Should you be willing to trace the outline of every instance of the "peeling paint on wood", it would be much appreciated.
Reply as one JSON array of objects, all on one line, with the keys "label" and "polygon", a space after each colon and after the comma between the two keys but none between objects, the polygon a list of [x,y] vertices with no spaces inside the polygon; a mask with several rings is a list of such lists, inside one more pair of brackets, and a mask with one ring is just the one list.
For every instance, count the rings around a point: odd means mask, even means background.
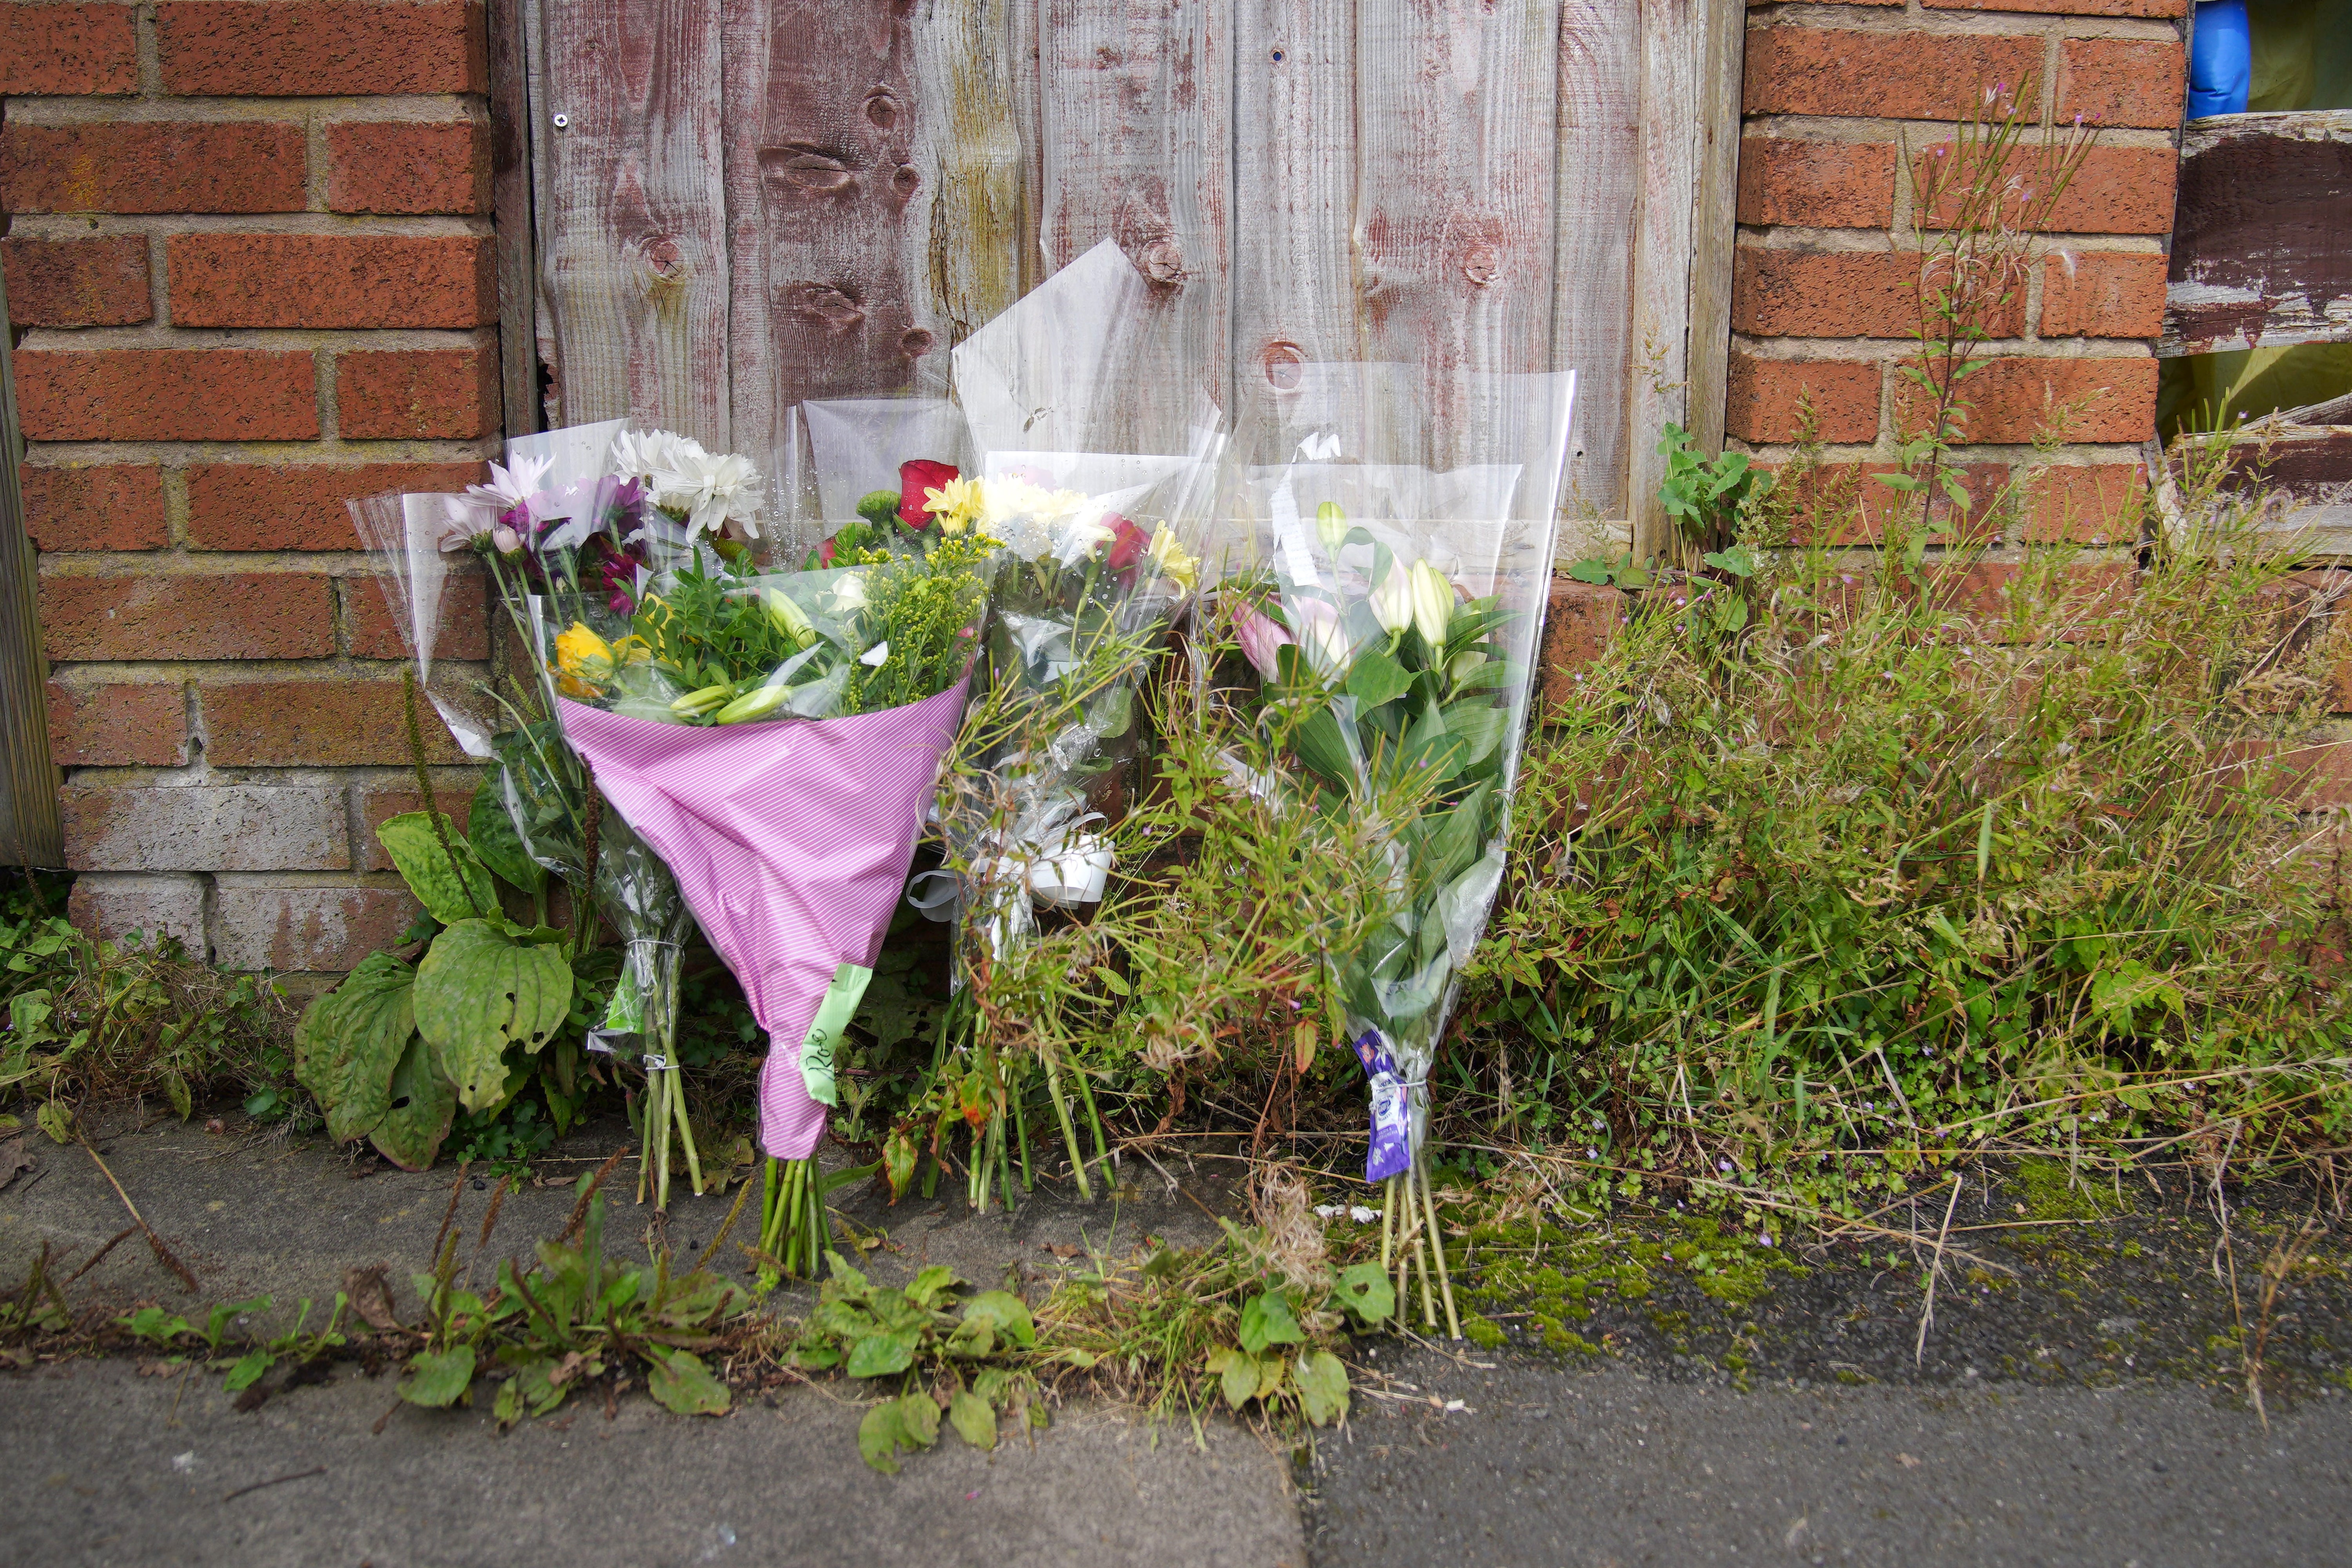
[{"label": "peeling paint on wood", "polygon": [[2352,341],[2352,110],[2221,116],[2194,122],[2184,138],[2165,332],[2158,353],[2165,356],[2309,342]]}]

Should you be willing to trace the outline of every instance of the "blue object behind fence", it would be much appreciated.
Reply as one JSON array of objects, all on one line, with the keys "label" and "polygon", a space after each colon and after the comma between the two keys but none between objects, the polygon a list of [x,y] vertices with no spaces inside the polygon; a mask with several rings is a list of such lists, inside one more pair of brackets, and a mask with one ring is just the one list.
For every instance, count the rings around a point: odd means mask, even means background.
[{"label": "blue object behind fence", "polygon": [[2202,0],[2197,5],[2189,84],[2187,114],[2189,119],[2246,112],[2251,76],[2249,22],[2245,0]]}]

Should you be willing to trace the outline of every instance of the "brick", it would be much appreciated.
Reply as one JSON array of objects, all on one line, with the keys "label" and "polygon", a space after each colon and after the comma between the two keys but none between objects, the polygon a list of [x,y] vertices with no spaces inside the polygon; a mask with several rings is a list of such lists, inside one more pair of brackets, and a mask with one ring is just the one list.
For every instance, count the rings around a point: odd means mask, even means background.
[{"label": "brick", "polygon": [[393,947],[422,908],[404,888],[355,886],[278,886],[223,883],[215,889],[212,940],[213,962],[231,970],[330,973],[348,971],[371,953]]},{"label": "brick", "polygon": [[487,133],[473,121],[427,122],[400,121],[345,121],[327,127],[329,209],[336,212],[394,215],[477,214],[489,211],[489,161]]},{"label": "brick", "polygon": [[1565,576],[1555,576],[1551,586],[1541,651],[1542,699],[1549,707],[1574,701],[1574,688],[1580,669],[1596,660],[1624,618],[1624,595],[1615,587],[1585,584]]},{"label": "brick", "polygon": [[[399,679],[325,679],[200,680],[199,696],[206,755],[214,763],[226,766],[409,765],[403,689]],[[420,730],[428,762],[457,764],[467,759],[420,696]]]},{"label": "brick", "polygon": [[158,44],[165,89],[175,94],[285,96],[465,93],[486,90],[486,37],[481,6],[451,1],[377,4],[358,0],[164,0],[156,6]]},{"label": "brick", "polygon": [[1747,35],[1744,98],[1745,112],[1948,120],[1996,83],[2014,89],[2039,72],[2043,49],[2040,37],[1997,35],[1941,35],[1778,26],[1751,31]]},{"label": "brick", "polygon": [[20,470],[28,533],[41,551],[136,551],[163,548],[169,541],[160,468],[144,464],[51,465],[28,464]]},{"label": "brick", "polygon": [[152,940],[168,935],[184,942],[194,957],[205,957],[205,879],[195,875],[125,875],[85,874],[77,878],[68,898],[68,917],[76,927],[93,939],[122,942],[135,931]]},{"label": "brick", "polygon": [[[2137,443],[2150,438],[2154,430],[2158,374],[2154,358],[2016,357],[1994,359],[1962,383],[1962,401],[1967,406],[1967,439],[1977,442],[2021,443],[2036,440],[2053,421],[2062,440],[2089,443]],[[1906,380],[1896,384],[1896,428],[1907,428],[1916,388]],[[2061,410],[2069,404],[2077,406],[2061,420]]]},{"label": "brick", "polygon": [[279,466],[247,463],[200,464],[187,469],[187,542],[195,548],[226,551],[281,550],[350,551],[363,547],[344,504],[348,500],[386,492],[413,491],[456,492],[486,477],[481,462],[408,464],[304,464]]},{"label": "brick", "polygon": [[273,786],[239,784],[221,786],[68,786],[58,794],[68,862],[71,869],[115,871],[348,870],[350,845],[344,791],[331,785]]},{"label": "brick", "polygon": [[2186,50],[2179,42],[2111,38],[2072,38],[2061,42],[2056,115],[2063,123],[2079,116],[2085,121],[2098,125],[2172,129],[2179,124],[2184,103]]},{"label": "brick", "polygon": [[1881,366],[1871,363],[1757,358],[1735,347],[1730,354],[1727,393],[1727,430],[1733,436],[1750,442],[1783,442],[1801,438],[1800,400],[1810,397],[1817,438],[1826,442],[1858,442],[1874,439],[1879,428]]},{"label": "brick", "polygon": [[167,243],[173,323],[184,327],[464,328],[495,322],[498,313],[493,242],[483,237],[315,236],[196,234],[174,236]]},{"label": "brick", "polygon": [[[489,626],[486,575],[477,567],[448,578],[443,590],[434,652],[436,658],[478,662],[489,658]],[[359,658],[405,659],[410,653],[404,637],[405,616],[395,617],[375,576],[342,579],[346,652]]]},{"label": "brick", "polygon": [[[359,846],[362,870],[393,870],[391,857],[384,850],[376,830],[392,816],[422,809],[423,795],[412,785],[407,787],[362,787],[358,791],[361,817]],[[470,783],[463,786],[435,786],[435,806],[452,819],[457,832],[463,833],[468,826],[473,786]]]},{"label": "brick", "polygon": [[236,121],[140,121],[47,125],[14,124],[6,128],[4,160],[7,205],[16,212],[196,213],[255,213],[300,211],[306,206],[304,136],[300,126],[281,122]]},{"label": "brick", "polygon": [[[1922,259],[1916,252],[1814,252],[1743,246],[1736,251],[1732,321],[1733,331],[1765,337],[1908,339],[1916,335],[1921,321],[1919,296]],[[2021,337],[2023,330],[2022,289],[2017,298],[1988,309],[1981,323],[1993,337]]]},{"label": "brick", "polygon": [[319,658],[333,651],[331,579],[321,575],[289,574],[44,576],[38,589],[44,650],[55,661]]},{"label": "brick", "polygon": [[1892,143],[1841,143],[1754,136],[1741,142],[1738,175],[1738,222],[1748,225],[1843,228],[1885,228],[1891,225],[1898,153]]},{"label": "brick", "polygon": [[[2168,148],[2093,147],[2049,213],[2044,228],[2058,233],[2168,235],[2172,226],[2177,170],[2177,155]],[[1948,199],[1922,216],[1923,225],[1932,226],[1953,209]],[[1932,148],[1922,153],[1922,159],[1935,155]]]},{"label": "brick", "polygon": [[2139,464],[2053,465],[2027,476],[2024,486],[2027,502],[2023,542],[2034,543],[2068,542],[2093,544],[2137,543],[2140,527],[2139,509],[2146,493],[2145,474]]},{"label": "brick", "polygon": [[185,692],[178,682],[110,683],[90,686],[52,679],[46,688],[48,734],[53,763],[64,768],[126,765],[184,766],[189,760]]},{"label": "brick", "polygon": [[2012,13],[2058,14],[2078,16],[2107,16],[2157,18],[2180,17],[2186,14],[2188,0],[1921,0],[1926,9],[1971,10]]},{"label": "brick", "polygon": [[2039,332],[2043,337],[2074,336],[2153,340],[2161,333],[2167,298],[2167,258],[2158,254],[2075,252],[2069,256],[2051,256],[2044,263]]},{"label": "brick", "polygon": [[153,313],[146,240],[141,236],[56,241],[13,237],[0,243],[10,320],[14,324],[58,328],[135,324],[151,320]]},{"label": "brick", "polygon": [[233,349],[173,350],[20,350],[15,360],[22,434],[31,440],[304,440],[319,436],[313,357],[309,353]]},{"label": "brick", "polygon": [[0,96],[130,94],[139,88],[134,5],[116,4],[19,4],[10,5],[5,28],[0,28]]},{"label": "brick", "polygon": [[[1797,510],[1791,523],[1792,542],[1847,546],[1881,543],[1887,527],[1914,494],[1880,481],[1877,476],[1902,472],[1895,462],[1821,463],[1803,472],[1776,471],[1776,480]],[[1938,487],[1930,489],[1925,500],[1930,541],[1943,544],[1990,542],[1991,518],[2011,484],[2011,469],[2006,463],[1958,464],[1958,477],[1969,500],[1966,509],[1957,509]]]},{"label": "brick", "polygon": [[[2047,607],[2064,614],[2062,636],[2081,635],[2099,620],[2124,608],[2134,587],[2135,569],[2124,563],[2105,563],[2060,567],[2056,582],[2045,588]],[[2003,620],[2011,615],[2025,566],[2017,563],[1979,562],[1967,566],[1929,571],[1927,582],[1938,603],[1950,610],[1986,621]]]},{"label": "brick", "polygon": [[408,351],[354,351],[337,356],[337,382],[341,435],[347,438],[467,438],[488,434],[498,428],[499,400],[496,355],[481,345],[459,349]]}]

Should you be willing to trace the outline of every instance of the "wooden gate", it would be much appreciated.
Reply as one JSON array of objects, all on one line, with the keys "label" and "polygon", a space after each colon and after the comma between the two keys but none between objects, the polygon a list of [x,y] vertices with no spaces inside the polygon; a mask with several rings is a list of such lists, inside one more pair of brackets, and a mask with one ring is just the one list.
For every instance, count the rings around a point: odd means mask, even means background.
[{"label": "wooden gate", "polygon": [[[943,373],[944,352],[1060,265],[1108,237],[1150,277],[1171,357],[1158,395],[1206,390],[1230,411],[1264,378],[1316,359],[1391,359],[1496,371],[1579,370],[1570,514],[1614,521],[1656,487],[1655,430],[1678,420],[1712,447],[1721,437],[1742,8],[1733,0],[502,0],[493,19],[509,429],[634,415],[766,459],[793,401],[906,389]],[[1633,520],[1645,548],[1664,538],[1654,515]]]}]

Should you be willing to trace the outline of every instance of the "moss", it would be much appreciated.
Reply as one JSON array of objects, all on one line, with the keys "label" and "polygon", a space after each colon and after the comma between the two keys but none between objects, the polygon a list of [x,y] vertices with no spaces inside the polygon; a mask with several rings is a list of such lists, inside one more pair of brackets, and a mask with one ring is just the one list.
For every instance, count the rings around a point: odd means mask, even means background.
[{"label": "moss", "polygon": [[2027,1218],[2040,1220],[2099,1220],[2130,1209],[2127,1202],[2119,1205],[2110,1194],[2103,1201],[2094,1198],[2087,1184],[2077,1179],[2065,1162],[2042,1158],[2020,1159],[2013,1176]]},{"label": "moss", "polygon": [[1501,1328],[1487,1319],[1474,1313],[1463,1321],[1463,1329],[1467,1337],[1483,1350],[1491,1352],[1501,1349],[1507,1342],[1507,1336]]}]

